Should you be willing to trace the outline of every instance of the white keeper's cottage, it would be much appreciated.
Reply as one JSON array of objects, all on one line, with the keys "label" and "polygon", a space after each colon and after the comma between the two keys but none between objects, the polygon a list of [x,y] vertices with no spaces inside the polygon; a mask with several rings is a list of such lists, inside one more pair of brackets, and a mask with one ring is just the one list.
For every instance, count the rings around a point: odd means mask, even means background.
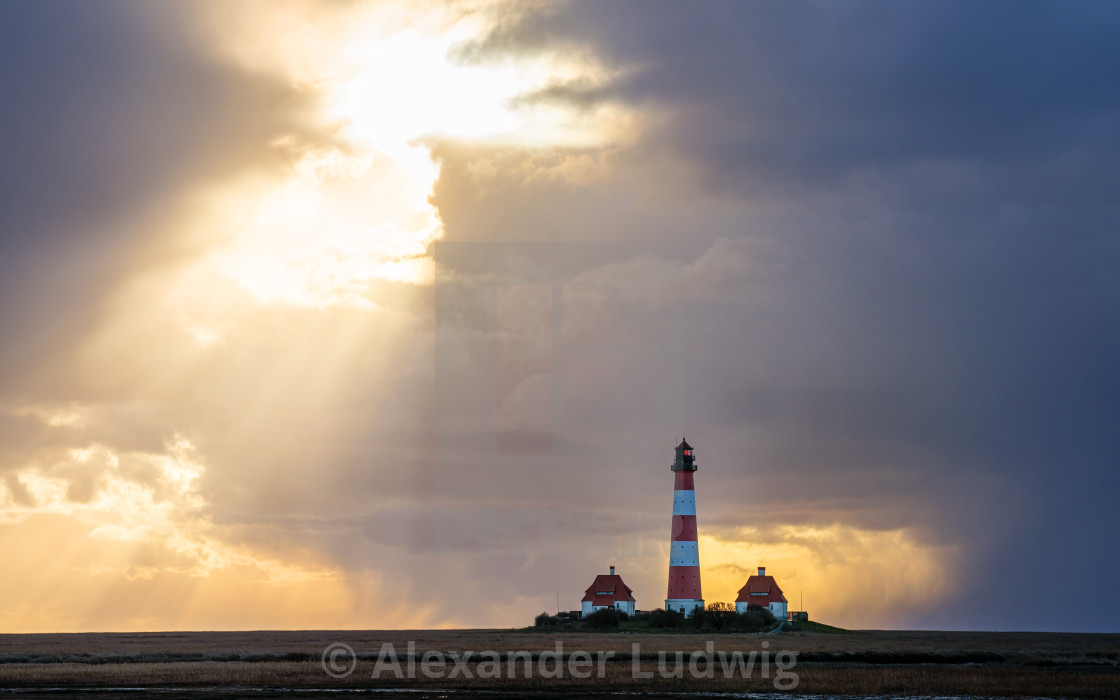
[{"label": "white keeper's cottage", "polygon": [[736,602],[736,612],[741,613],[746,612],[750,605],[755,605],[769,609],[776,619],[783,621],[787,619],[788,613],[788,602],[782,591],[772,576],[766,575],[766,567],[759,567],[757,575],[750,576],[744,586],[740,589]]},{"label": "white keeper's cottage", "polygon": [[624,612],[631,616],[635,614],[635,599],[632,591],[615,572],[615,567],[611,565],[609,574],[597,575],[592,585],[588,587],[582,600],[582,615],[585,617],[598,610],[613,607],[620,612]]}]

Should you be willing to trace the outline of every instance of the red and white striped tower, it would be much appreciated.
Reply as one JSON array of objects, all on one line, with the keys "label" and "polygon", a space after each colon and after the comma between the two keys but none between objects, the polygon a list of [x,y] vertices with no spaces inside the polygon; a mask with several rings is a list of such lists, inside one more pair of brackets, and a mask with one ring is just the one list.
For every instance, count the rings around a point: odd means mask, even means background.
[{"label": "red and white striped tower", "polygon": [[668,588],[665,609],[678,611],[687,614],[698,608],[703,610],[704,602],[702,595],[698,552],[696,512],[694,490],[694,473],[696,469],[694,449],[683,439],[675,449],[675,460],[671,468],[675,476]]}]

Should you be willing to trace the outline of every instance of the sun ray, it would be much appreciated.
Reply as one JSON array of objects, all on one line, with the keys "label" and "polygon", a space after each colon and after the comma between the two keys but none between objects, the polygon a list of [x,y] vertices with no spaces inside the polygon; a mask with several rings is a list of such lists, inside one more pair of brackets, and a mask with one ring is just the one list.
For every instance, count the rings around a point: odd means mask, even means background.
[{"label": "sun ray", "polygon": [[527,105],[523,98],[559,80],[601,80],[605,69],[586,56],[544,55],[495,64],[456,60],[456,48],[484,36],[500,5],[471,8],[433,4],[406,17],[376,3],[313,16],[302,4],[269,5],[264,19],[230,21],[227,10],[218,37],[229,55],[252,70],[267,70],[316,95],[322,110],[316,119],[333,126],[338,143],[328,149],[301,142],[294,134],[279,135],[274,146],[288,154],[292,164],[285,178],[239,202],[253,210],[250,223],[230,235],[229,244],[212,254],[206,264],[251,292],[258,301],[318,307],[346,304],[373,309],[378,303],[367,292],[374,279],[426,285],[433,277],[427,248],[443,234],[439,213],[429,200],[441,169],[432,156],[432,143],[449,140],[527,149],[592,145],[619,138],[633,123],[620,109],[572,118],[571,109],[555,104]]}]

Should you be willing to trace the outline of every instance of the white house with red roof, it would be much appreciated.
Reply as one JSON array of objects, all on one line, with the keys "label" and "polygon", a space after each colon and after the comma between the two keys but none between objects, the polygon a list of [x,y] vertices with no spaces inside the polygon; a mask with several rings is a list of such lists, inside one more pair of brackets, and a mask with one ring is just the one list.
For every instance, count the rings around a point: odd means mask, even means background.
[{"label": "white house with red roof", "polygon": [[611,565],[609,574],[597,575],[592,585],[588,587],[582,600],[582,613],[584,617],[598,610],[613,607],[620,612],[624,612],[630,615],[635,615],[635,599],[632,591],[615,572],[615,567]]},{"label": "white house with red roof", "polygon": [[787,608],[788,602],[782,591],[772,576],[767,576],[765,567],[759,567],[757,575],[750,576],[744,586],[739,590],[736,602],[736,612],[741,613],[746,612],[750,605],[755,605],[769,609],[776,619],[783,621],[787,619]]}]

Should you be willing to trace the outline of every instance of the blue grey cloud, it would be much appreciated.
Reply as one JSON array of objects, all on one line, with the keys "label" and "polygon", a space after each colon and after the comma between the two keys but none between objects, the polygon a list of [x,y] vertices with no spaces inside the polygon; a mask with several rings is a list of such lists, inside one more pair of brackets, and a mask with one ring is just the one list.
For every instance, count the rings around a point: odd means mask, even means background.
[{"label": "blue grey cloud", "polygon": [[[645,240],[691,239],[696,260],[716,239],[764,242],[765,263],[743,266],[737,300],[677,303],[670,318],[689,329],[689,345],[681,355],[693,397],[688,420],[707,433],[706,455],[714,464],[735,465],[741,476],[724,482],[721,525],[781,510],[807,520],[837,518],[884,527],[909,526],[934,541],[961,544],[965,554],[951,606],[916,621],[922,625],[1114,630],[1120,609],[1108,602],[1120,569],[1104,552],[1119,523],[1114,510],[1120,440],[1113,425],[1120,414],[1120,300],[1120,215],[1114,191],[1120,179],[1120,49],[1114,40],[1120,14],[1110,3],[760,3],[573,3],[514,17],[483,41],[459,47],[457,57],[470,61],[580,47],[622,71],[608,85],[557,84],[522,101],[563,101],[580,108],[615,101],[662,117],[615,161],[626,175],[650,182],[674,158],[697,177],[682,191],[679,178],[663,188],[663,198],[696,198],[689,220],[647,221],[628,197],[596,199],[559,192],[584,234]],[[1019,583],[1054,568],[1076,581],[1086,609],[1038,609],[1033,592]],[[454,237],[459,207],[470,209],[451,157],[441,184]],[[496,206],[517,222],[508,227],[490,217],[494,237],[547,235],[497,199],[478,206]],[[649,351],[645,371],[656,376],[667,367]],[[737,231],[719,211],[740,203]],[[602,231],[586,224],[588,210],[601,213]]]}]

